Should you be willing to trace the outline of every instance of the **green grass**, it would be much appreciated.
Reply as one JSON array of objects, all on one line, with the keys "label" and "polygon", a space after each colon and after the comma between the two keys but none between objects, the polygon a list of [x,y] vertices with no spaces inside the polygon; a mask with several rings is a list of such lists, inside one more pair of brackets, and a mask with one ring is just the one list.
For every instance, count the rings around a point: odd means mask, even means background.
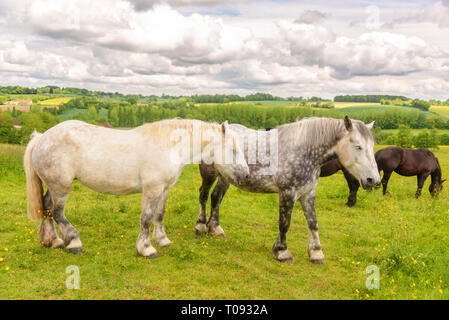
[{"label": "green grass", "polygon": [[[170,192],[166,210],[165,224],[168,237],[174,242],[170,248],[158,248],[159,258],[151,260],[136,256],[135,243],[139,231],[140,195],[118,197],[96,193],[75,182],[66,207],[66,216],[80,232],[85,254],[72,255],[63,250],[40,247],[37,234],[38,224],[26,218],[25,178],[21,166],[23,148],[0,145],[0,299],[309,299],[430,299],[449,299],[449,293],[449,196],[446,188],[438,199],[432,199],[426,189],[421,199],[415,200],[416,178],[393,175],[389,185],[390,194],[384,197],[379,190],[371,192],[360,191],[357,206],[349,209],[344,205],[348,192],[342,173],[321,179],[317,189],[316,207],[320,229],[320,234],[327,265],[323,266],[310,264],[307,254],[307,227],[299,204],[295,207],[288,236],[289,249],[296,260],[292,265],[279,263],[272,257],[271,248],[277,236],[278,196],[246,193],[232,186],[222,203],[220,221],[227,235],[225,239],[194,235],[194,226],[198,210],[198,189],[201,183],[198,166],[189,166],[183,172],[178,183]],[[368,265],[377,265],[380,271],[380,289],[368,291],[365,286],[366,277],[365,270]],[[66,268],[74,264],[80,268],[81,290],[67,290],[65,283],[67,277]],[[436,151],[444,173],[449,172],[449,147]]]},{"label": "green grass", "polygon": [[428,111],[424,111],[419,109],[405,106],[387,105],[379,105],[381,104],[374,105],[370,105],[361,105],[344,107],[340,107],[336,110],[347,113],[357,112],[372,111],[376,111],[389,109],[404,110],[417,110],[423,113],[427,116],[435,116],[441,118],[445,120],[449,119],[448,114],[446,114],[440,109],[433,107]]},{"label": "green grass", "polygon": [[[390,133],[395,134],[397,134],[399,130],[400,129],[382,129],[382,132]],[[449,134],[449,129],[433,129],[439,134]],[[412,134],[415,135],[417,135],[424,130],[426,130],[426,129],[410,129]]]},{"label": "green grass", "polygon": [[435,106],[431,106],[430,111],[434,113],[438,114],[448,119],[449,119],[449,106],[439,106],[433,105]]},{"label": "green grass", "polygon": [[[87,115],[88,110],[86,109],[69,109],[59,116],[62,121],[68,120],[75,116],[76,116],[79,114],[83,114]],[[100,109],[98,116],[100,120],[100,118],[107,119],[108,117],[108,110],[103,108],[104,109]]]}]

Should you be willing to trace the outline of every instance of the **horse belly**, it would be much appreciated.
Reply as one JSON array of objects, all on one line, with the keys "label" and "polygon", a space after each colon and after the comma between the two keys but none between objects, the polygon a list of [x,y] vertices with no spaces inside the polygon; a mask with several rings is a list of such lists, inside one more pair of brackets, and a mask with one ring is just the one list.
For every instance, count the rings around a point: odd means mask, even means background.
[{"label": "horse belly", "polygon": [[279,190],[277,186],[274,182],[272,176],[260,176],[254,175],[256,176],[251,176],[240,184],[232,183],[240,189],[251,192],[262,193],[277,193]]},{"label": "horse belly", "polygon": [[138,169],[131,159],[128,161],[116,161],[121,159],[116,158],[115,161],[110,161],[106,160],[97,163],[92,161],[78,170],[76,177],[81,183],[93,190],[98,192],[117,195],[123,195],[141,192],[142,187],[140,175]]},{"label": "horse belly", "polygon": [[97,192],[108,194],[117,195],[124,195],[136,193],[140,193],[142,189],[140,182],[134,181],[131,183],[127,182],[122,184],[118,182],[119,183],[109,180],[105,179],[99,180],[79,179],[82,184],[93,190]]},{"label": "horse belly", "polygon": [[403,166],[404,167],[399,167],[394,170],[397,173],[403,176],[414,176],[418,174],[419,172],[414,168],[405,167]]}]

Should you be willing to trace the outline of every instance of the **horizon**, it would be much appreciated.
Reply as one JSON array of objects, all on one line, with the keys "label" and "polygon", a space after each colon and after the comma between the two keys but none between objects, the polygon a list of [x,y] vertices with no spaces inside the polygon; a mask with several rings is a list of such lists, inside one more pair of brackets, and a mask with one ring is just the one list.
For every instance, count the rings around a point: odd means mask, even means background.
[{"label": "horizon", "polygon": [[184,0],[150,1],[143,0],[57,1],[8,0],[0,2],[0,82],[2,86],[42,87],[49,86],[83,88],[88,90],[127,94],[185,96],[215,94],[236,94],[242,96],[260,92],[283,98],[294,97],[321,97],[329,100],[339,95],[398,95],[428,100],[435,99],[444,101],[449,98],[449,45],[447,41],[449,0],[427,1],[345,1],[337,3],[329,1],[299,1],[203,0]]}]

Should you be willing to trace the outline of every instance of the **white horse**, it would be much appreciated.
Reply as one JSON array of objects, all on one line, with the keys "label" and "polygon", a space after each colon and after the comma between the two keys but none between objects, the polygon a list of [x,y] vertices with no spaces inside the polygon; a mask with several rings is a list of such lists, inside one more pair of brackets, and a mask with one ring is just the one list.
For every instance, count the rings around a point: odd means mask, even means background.
[{"label": "white horse", "polygon": [[[120,130],[101,127],[74,120],[62,122],[42,134],[34,132],[25,152],[24,161],[27,183],[28,213],[31,220],[42,220],[40,228],[40,238],[42,245],[55,248],[66,248],[72,253],[79,253],[83,251],[78,232],[64,216],[64,206],[67,200],[73,180],[77,179],[86,186],[98,192],[120,195],[142,193],[141,230],[136,243],[137,253],[145,257],[157,257],[157,250],[151,245],[149,233],[151,225],[154,225],[153,238],[159,246],[169,246],[170,242],[166,235],[163,227],[164,209],[169,189],[175,184],[186,164],[204,161],[215,164],[239,181],[247,178],[249,171],[244,156],[226,122],[222,125],[194,120],[171,119],[143,125],[131,130]],[[62,239],[58,238],[53,221],[58,225]],[[43,197],[43,182],[47,187],[47,193]]]}]

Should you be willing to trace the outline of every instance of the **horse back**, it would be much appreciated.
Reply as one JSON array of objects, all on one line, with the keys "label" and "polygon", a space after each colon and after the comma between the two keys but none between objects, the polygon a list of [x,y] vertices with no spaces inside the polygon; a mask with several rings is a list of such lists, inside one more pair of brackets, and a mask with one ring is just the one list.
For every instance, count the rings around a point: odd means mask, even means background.
[{"label": "horse back", "polygon": [[403,158],[403,149],[398,147],[389,147],[378,150],[375,154],[375,158],[379,171],[383,170],[384,171],[390,172],[396,169],[400,164]]}]

